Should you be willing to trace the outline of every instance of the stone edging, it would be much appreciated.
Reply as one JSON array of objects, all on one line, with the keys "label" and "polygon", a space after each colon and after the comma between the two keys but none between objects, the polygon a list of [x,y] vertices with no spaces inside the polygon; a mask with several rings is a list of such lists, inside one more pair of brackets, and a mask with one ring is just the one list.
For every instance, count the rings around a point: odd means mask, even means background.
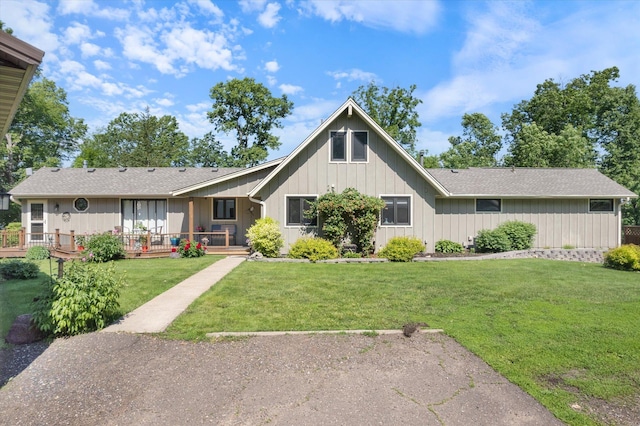
[{"label": "stone edging", "polygon": [[[476,260],[501,259],[536,258],[594,263],[602,263],[604,260],[604,254],[608,250],[596,249],[533,249],[529,250],[513,251],[502,253],[495,253],[464,257],[414,257],[413,262],[442,261],[471,261]],[[379,263],[388,262],[388,260],[383,258],[340,258],[336,259],[318,261],[317,263]],[[249,256],[247,261],[272,262],[303,263],[311,263],[306,259],[272,258],[253,258]]]}]

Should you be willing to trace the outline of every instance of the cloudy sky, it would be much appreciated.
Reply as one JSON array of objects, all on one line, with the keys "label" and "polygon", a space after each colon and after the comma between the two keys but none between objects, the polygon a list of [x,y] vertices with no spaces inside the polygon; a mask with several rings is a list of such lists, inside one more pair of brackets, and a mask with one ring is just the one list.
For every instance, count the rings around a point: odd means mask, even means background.
[{"label": "cloudy sky", "polygon": [[[154,115],[175,115],[184,134],[198,138],[213,129],[205,115],[211,108],[210,87],[231,78],[251,77],[267,86],[276,97],[285,94],[294,102],[294,113],[284,121],[284,129],[276,131],[284,145],[269,158],[285,156],[359,87],[372,81],[386,87],[418,85],[415,93],[423,102],[419,108],[421,123],[417,147],[435,155],[448,148],[447,137],[461,133],[460,121],[463,113],[482,112],[499,125],[501,113],[510,111],[515,103],[531,97],[537,84],[549,78],[565,82],[580,75],[613,66],[621,68],[620,85],[640,83],[640,1],[450,1],[244,0],[238,1],[188,0],[178,1],[156,0],[66,0],[60,1],[0,0],[0,18],[18,37],[45,51],[42,73],[67,91],[72,116],[84,119],[95,131],[123,112],[141,112],[148,106]],[[233,138],[220,137],[230,147]]]}]

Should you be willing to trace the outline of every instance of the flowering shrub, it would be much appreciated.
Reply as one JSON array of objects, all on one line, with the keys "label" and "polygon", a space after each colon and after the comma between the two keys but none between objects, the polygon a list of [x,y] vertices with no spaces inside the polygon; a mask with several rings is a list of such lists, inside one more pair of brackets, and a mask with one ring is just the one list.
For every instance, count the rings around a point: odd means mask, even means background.
[{"label": "flowering shrub", "polygon": [[257,219],[254,224],[247,231],[246,236],[248,240],[247,241],[252,250],[261,253],[264,257],[274,258],[280,256],[280,250],[284,244],[284,240],[277,221],[269,217],[264,217],[266,218]]},{"label": "flowering shrub", "polygon": [[178,251],[181,257],[191,258],[198,257],[202,256],[206,254],[206,247],[199,242],[194,242],[185,239],[181,241],[179,246]]}]

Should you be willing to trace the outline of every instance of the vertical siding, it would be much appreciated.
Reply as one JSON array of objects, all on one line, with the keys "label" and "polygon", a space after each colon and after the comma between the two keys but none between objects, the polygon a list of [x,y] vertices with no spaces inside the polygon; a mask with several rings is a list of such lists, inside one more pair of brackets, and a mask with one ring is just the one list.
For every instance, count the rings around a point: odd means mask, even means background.
[{"label": "vertical siding", "polygon": [[[417,237],[426,242],[433,248],[433,229],[435,197],[435,190],[395,151],[358,117],[354,116],[348,118],[344,113],[284,167],[281,172],[268,183],[259,195],[266,202],[266,215],[277,219],[282,227],[285,240],[284,251],[288,251],[290,245],[305,233],[298,227],[286,227],[285,196],[290,195],[322,195],[331,190],[332,186],[337,193],[352,187],[365,194],[378,197],[382,195],[410,195],[412,200],[411,213],[411,226],[378,227],[375,237],[376,249],[384,245],[391,237],[408,235]],[[361,131],[368,131],[368,162],[330,162],[330,131]]]},{"label": "vertical siding", "polygon": [[475,213],[475,199],[443,199],[437,198],[436,203],[434,226],[435,240],[446,239],[469,245],[468,236],[476,236],[480,229],[495,229],[499,224],[507,221],[516,220],[534,224],[538,231],[534,241],[534,248],[561,248],[566,245],[578,248],[608,248],[617,246],[618,218],[617,208],[615,212],[588,212],[588,199],[503,199],[502,204],[503,208],[501,213]]}]

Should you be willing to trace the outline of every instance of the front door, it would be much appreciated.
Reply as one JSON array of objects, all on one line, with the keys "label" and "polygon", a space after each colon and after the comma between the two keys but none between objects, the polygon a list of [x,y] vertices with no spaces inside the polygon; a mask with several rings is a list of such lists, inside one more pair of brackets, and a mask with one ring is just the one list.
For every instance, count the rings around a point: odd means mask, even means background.
[{"label": "front door", "polygon": [[45,242],[46,226],[46,201],[30,201],[28,211],[28,224],[27,231],[29,236],[27,240],[35,242]]}]

